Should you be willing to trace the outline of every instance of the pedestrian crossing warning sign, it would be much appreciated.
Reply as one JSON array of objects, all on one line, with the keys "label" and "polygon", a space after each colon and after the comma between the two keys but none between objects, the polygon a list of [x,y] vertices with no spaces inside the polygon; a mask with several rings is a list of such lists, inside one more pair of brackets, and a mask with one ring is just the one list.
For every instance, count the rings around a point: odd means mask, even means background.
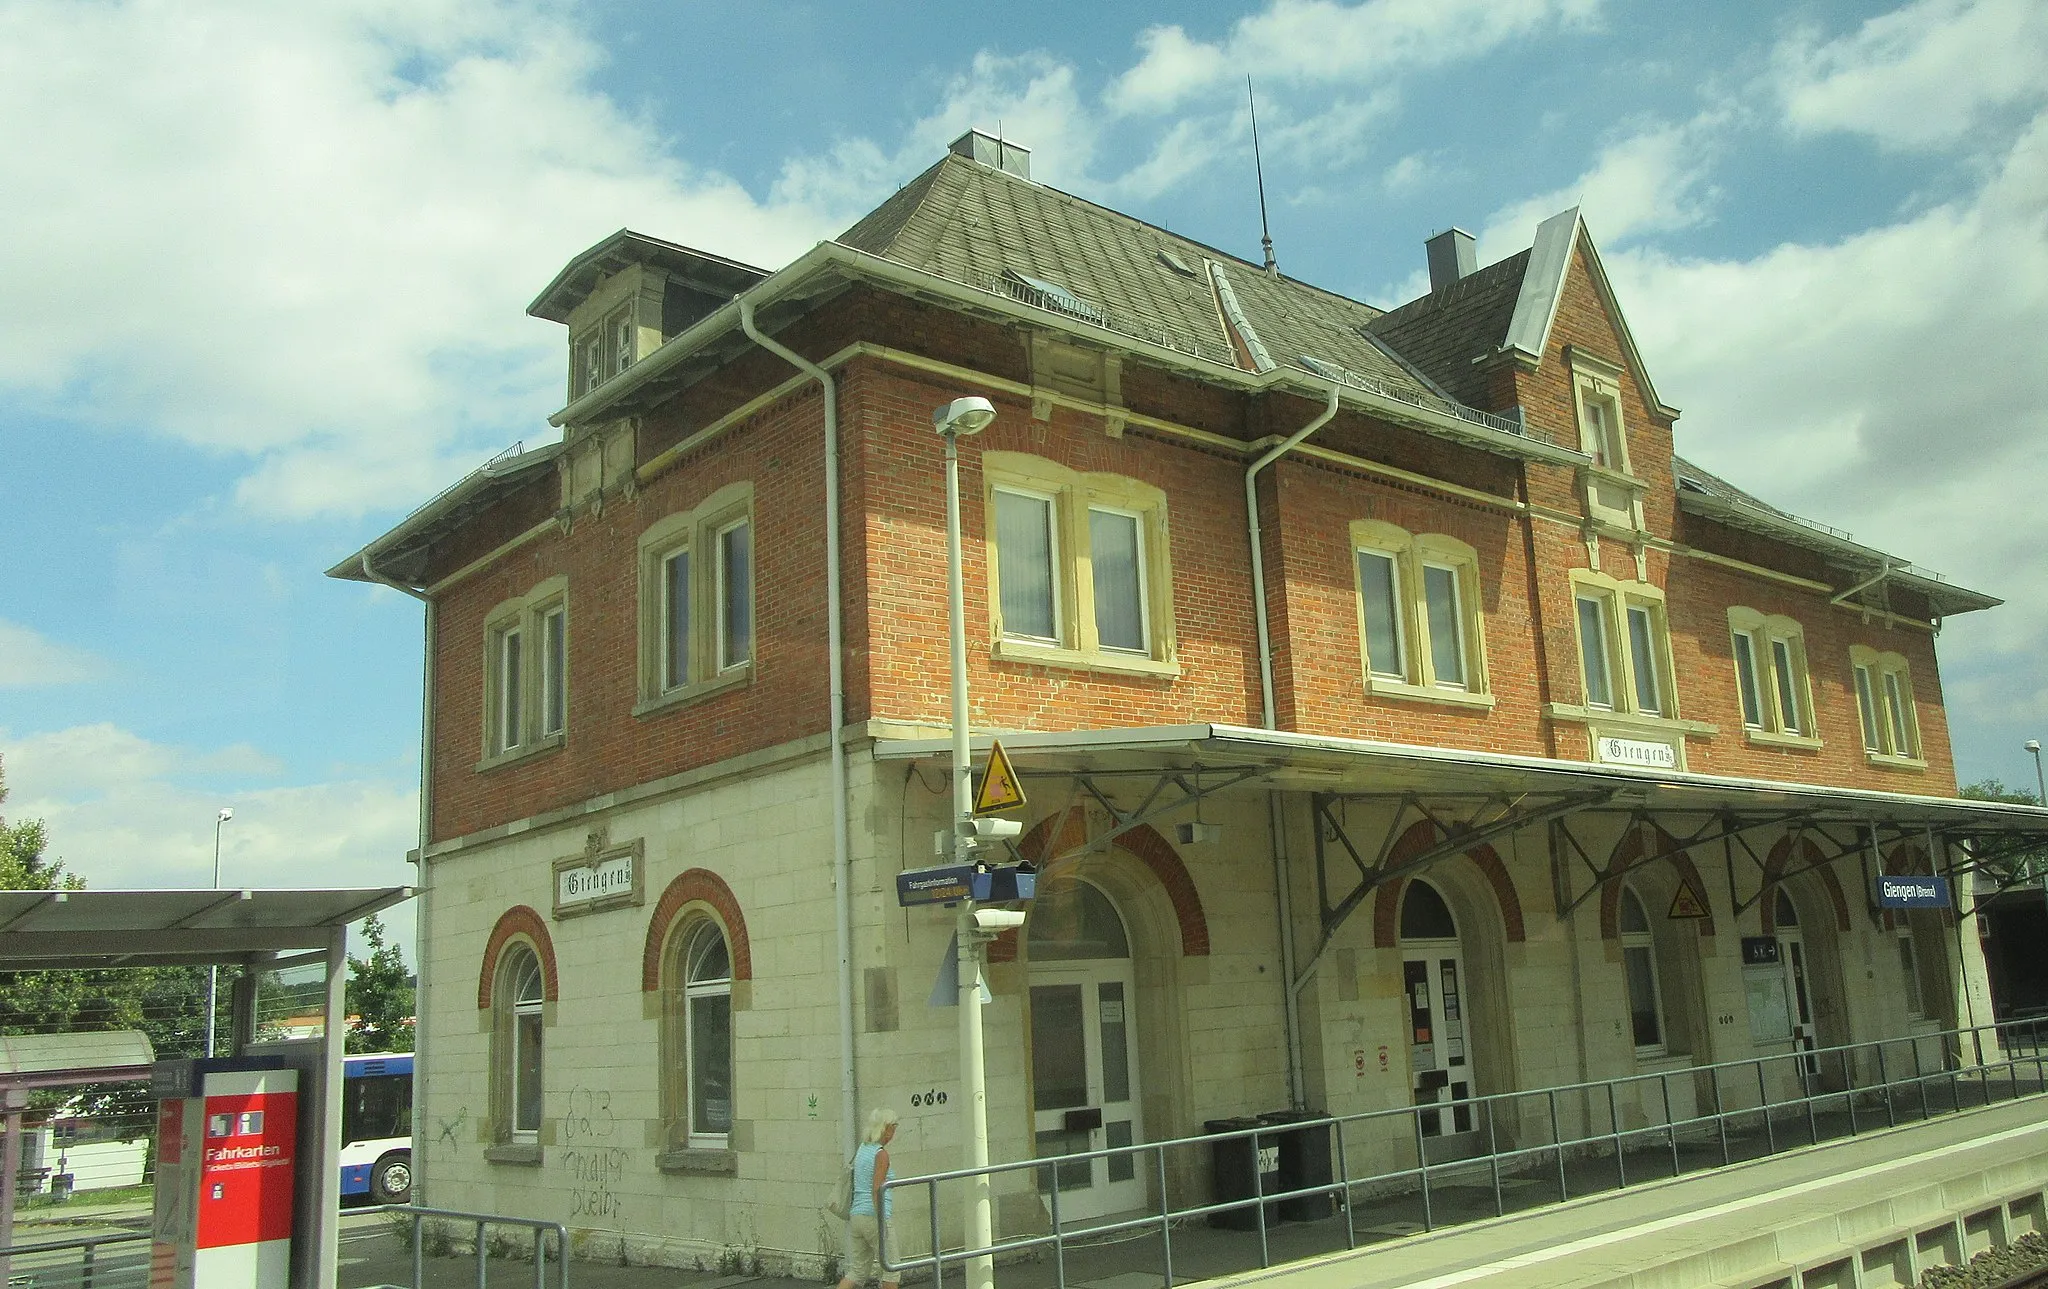
[{"label": "pedestrian crossing warning sign", "polygon": [[1026,800],[1021,784],[1007,755],[999,742],[992,742],[988,761],[973,799],[973,814],[981,815],[1023,807]]},{"label": "pedestrian crossing warning sign", "polygon": [[1682,879],[1672,901],[1668,914],[1669,919],[1704,919],[1710,915],[1704,899],[1689,880]]}]

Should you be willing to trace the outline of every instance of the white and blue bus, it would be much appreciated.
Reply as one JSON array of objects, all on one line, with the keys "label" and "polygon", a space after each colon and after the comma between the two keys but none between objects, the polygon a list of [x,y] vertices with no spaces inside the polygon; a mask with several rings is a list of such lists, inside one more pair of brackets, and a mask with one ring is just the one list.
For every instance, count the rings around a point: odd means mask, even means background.
[{"label": "white and blue bus", "polygon": [[366,1197],[379,1205],[408,1203],[411,1193],[412,1099],[414,1056],[405,1053],[344,1056],[343,1068],[342,1144],[340,1154],[341,1193],[344,1201]]}]

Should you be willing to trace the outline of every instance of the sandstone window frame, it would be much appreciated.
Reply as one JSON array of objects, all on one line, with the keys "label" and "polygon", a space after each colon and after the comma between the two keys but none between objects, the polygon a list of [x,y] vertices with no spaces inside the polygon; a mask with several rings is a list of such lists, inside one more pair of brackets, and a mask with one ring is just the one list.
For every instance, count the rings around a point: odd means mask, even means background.
[{"label": "sandstone window frame", "polygon": [[[1097,671],[1173,677],[1179,676],[1166,494],[1157,486],[1108,472],[1083,472],[1028,453],[991,449],[982,454],[985,560],[991,654],[996,659]],[[1002,579],[1004,552],[998,529],[1002,494],[1039,502],[1046,507],[1048,530],[1045,558],[1050,604],[1049,633],[1014,631],[1005,619]],[[1093,522],[1097,514],[1133,519],[1137,538],[1135,608],[1144,638],[1142,649],[1104,645]],[[1037,560],[1036,550],[1021,558]]]},{"label": "sandstone window frame", "polygon": [[[1490,709],[1494,704],[1486,658],[1478,556],[1475,547],[1441,532],[1416,534],[1388,522],[1360,519],[1348,525],[1361,672],[1367,692],[1373,696]],[[1375,658],[1372,637],[1388,634],[1374,629],[1374,604],[1382,598],[1366,572],[1368,559],[1383,561],[1389,573],[1387,594],[1394,659]],[[1448,581],[1437,580],[1451,592],[1449,617],[1455,627],[1451,644],[1462,676],[1451,680],[1440,676],[1444,616],[1432,588],[1431,571],[1448,574]]]},{"label": "sandstone window frame", "polygon": [[[1638,722],[1691,725],[1681,717],[1664,590],[1652,584],[1620,580],[1591,570],[1575,569],[1571,573],[1574,633],[1578,646],[1584,710]],[[1585,605],[1598,605],[1598,624],[1589,624]],[[1593,655],[1588,652],[1589,625],[1598,632]],[[1605,676],[1605,698],[1596,697],[1596,681]],[[1651,676],[1642,676],[1645,662]]]},{"label": "sandstone window frame", "polygon": [[1875,766],[1923,771],[1926,767],[1909,662],[1903,655],[1861,645],[1850,646],[1852,688],[1858,704],[1860,730],[1867,762]]},{"label": "sandstone window frame", "polygon": [[571,341],[572,361],[570,396],[572,401],[595,390],[611,378],[629,368],[638,358],[638,328],[633,301],[629,301],[606,312],[599,320],[576,332]]},{"label": "sandstone window frame", "polygon": [[569,644],[568,581],[562,574],[541,581],[523,595],[503,601],[487,612],[484,623],[484,678],[482,752],[476,769],[486,770],[558,748],[566,742],[569,707]]},{"label": "sandstone window frame", "polygon": [[1812,698],[1809,659],[1801,623],[1786,615],[1765,613],[1746,606],[1731,606],[1727,612],[1740,715],[1747,740],[1755,744],[1815,749],[1823,747]]},{"label": "sandstone window frame", "polygon": [[[636,544],[638,596],[638,700],[632,712],[641,717],[752,681],[758,667],[759,543],[753,484],[741,481],[721,487],[693,507],[667,515],[645,527]],[[745,588],[736,588],[727,557],[733,533],[745,532]],[[744,649],[736,650],[731,628],[744,617]],[[676,596],[678,570],[682,577],[682,595]],[[742,613],[733,613],[735,596]]]},{"label": "sandstone window frame", "polygon": [[1580,448],[1592,461],[1580,470],[1580,482],[1587,515],[1596,522],[1632,532],[1644,529],[1642,510],[1643,483],[1636,477],[1628,445],[1622,386],[1625,368],[1572,345],[1566,352],[1572,390],[1573,410]]}]

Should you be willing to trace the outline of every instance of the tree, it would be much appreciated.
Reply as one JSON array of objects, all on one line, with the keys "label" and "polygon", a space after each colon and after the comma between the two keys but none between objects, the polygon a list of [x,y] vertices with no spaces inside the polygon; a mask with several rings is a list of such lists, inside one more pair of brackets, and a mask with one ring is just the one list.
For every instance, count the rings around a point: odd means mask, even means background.
[{"label": "tree", "polygon": [[[0,1035],[41,1034],[137,1028],[148,1036],[158,1059],[203,1053],[205,974],[195,967],[142,968],[0,972]],[[49,835],[44,820],[22,820],[11,824],[0,817],[0,890],[80,890],[85,881],[64,871],[63,861],[48,856]],[[111,1084],[39,1093],[32,1104],[45,1109],[67,1104],[70,1113],[132,1120],[139,1132],[147,1130],[152,1105],[146,1084]],[[7,798],[4,773],[0,773],[0,804]]]},{"label": "tree", "polygon": [[[1998,884],[2001,889],[2017,882],[2041,878],[2048,870],[2048,847],[2024,847],[2001,854],[1992,866],[1999,876]],[[2033,806],[2042,804],[2037,794],[2020,788],[2010,788],[1997,778],[1988,778],[1961,787],[1957,795],[1966,799]]]},{"label": "tree", "polygon": [[346,1042],[349,1053],[412,1051],[415,989],[398,946],[385,943],[385,928],[374,913],[363,922],[363,938],[371,950],[366,958],[349,957],[349,976],[346,987],[346,1009],[351,1017]]}]

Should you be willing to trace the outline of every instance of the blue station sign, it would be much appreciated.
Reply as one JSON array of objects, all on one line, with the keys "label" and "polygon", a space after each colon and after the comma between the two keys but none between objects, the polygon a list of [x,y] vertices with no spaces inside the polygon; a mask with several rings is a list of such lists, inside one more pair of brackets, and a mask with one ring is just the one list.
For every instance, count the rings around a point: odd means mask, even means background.
[{"label": "blue station sign", "polygon": [[897,877],[899,906],[906,907],[924,905],[956,903],[971,897],[971,883],[976,871],[973,864],[953,864],[900,872]]},{"label": "blue station sign", "polygon": [[992,867],[975,864],[953,864],[906,871],[897,875],[899,907],[939,904],[951,904],[970,899],[980,903],[1004,903],[1035,898],[1035,871],[1014,865]]},{"label": "blue station sign", "polygon": [[1952,907],[1950,888],[1946,877],[1932,875],[1880,875],[1876,880],[1879,907],[1890,909],[1938,909]]}]

